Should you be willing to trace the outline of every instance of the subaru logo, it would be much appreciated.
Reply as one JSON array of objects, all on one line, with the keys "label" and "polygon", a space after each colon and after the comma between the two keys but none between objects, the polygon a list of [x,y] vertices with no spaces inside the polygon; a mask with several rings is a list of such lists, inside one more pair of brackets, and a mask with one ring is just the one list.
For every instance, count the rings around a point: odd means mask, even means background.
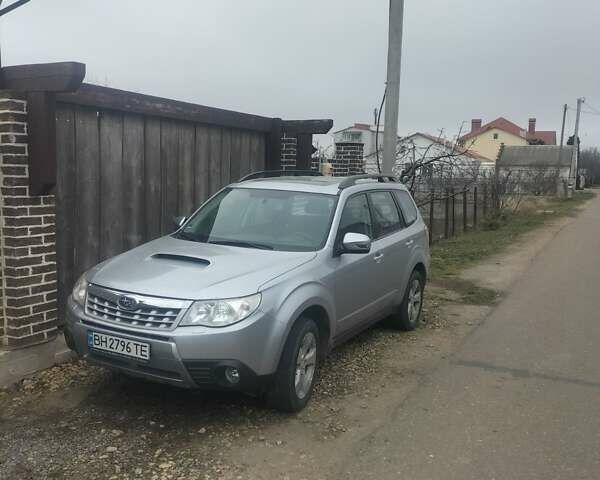
[{"label": "subaru logo", "polygon": [[121,296],[118,300],[118,306],[123,309],[126,310],[132,311],[137,309],[138,307],[138,301],[135,299],[131,297],[125,296]]}]

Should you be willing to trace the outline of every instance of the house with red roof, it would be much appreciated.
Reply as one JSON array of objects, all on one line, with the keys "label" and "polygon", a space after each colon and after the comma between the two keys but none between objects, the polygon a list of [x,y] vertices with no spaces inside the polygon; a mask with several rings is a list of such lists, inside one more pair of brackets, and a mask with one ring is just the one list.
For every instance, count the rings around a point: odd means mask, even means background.
[{"label": "house with red roof", "polygon": [[461,145],[487,158],[495,160],[502,144],[509,146],[544,145],[556,145],[556,131],[541,131],[536,128],[537,118],[530,118],[528,128],[525,129],[503,117],[500,117],[484,125],[481,119],[472,119],[471,131],[459,139]]}]

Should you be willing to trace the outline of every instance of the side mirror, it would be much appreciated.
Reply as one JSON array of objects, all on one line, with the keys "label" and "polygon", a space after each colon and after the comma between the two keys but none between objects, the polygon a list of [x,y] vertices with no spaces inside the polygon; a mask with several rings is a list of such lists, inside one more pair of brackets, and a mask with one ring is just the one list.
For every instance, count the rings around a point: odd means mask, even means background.
[{"label": "side mirror", "polygon": [[176,229],[178,229],[184,224],[187,219],[187,217],[185,216],[175,216],[171,218]]},{"label": "side mirror", "polygon": [[371,240],[369,236],[363,234],[357,233],[349,232],[344,235],[342,243],[342,253],[355,254],[365,254],[370,252],[371,246]]}]

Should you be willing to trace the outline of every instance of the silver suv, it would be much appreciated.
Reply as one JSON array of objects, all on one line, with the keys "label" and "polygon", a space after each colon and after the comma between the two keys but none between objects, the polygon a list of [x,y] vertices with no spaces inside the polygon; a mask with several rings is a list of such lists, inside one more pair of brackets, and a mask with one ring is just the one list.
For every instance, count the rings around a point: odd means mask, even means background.
[{"label": "silver suv", "polygon": [[143,378],[191,388],[224,388],[265,395],[272,407],[289,412],[301,410],[311,397],[319,361],[330,349],[387,316],[398,329],[411,330],[418,325],[429,262],[428,231],[408,190],[392,177],[366,175],[338,178],[287,172],[257,172],[217,192],[188,219],[182,219],[176,232],[145,244],[106,261],[86,272],[77,282],[68,303],[65,336],[70,347],[93,362]]}]

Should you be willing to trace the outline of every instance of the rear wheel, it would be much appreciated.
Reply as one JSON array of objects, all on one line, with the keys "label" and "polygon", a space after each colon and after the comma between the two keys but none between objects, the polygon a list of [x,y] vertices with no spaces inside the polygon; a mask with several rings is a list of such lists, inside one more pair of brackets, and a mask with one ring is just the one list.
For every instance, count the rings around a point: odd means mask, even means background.
[{"label": "rear wheel", "polygon": [[392,318],[393,326],[401,330],[410,331],[416,329],[418,325],[422,308],[424,285],[424,279],[421,273],[415,270],[412,273],[407,286],[403,300],[398,311]]},{"label": "rear wheel", "polygon": [[319,334],[318,328],[314,321],[308,318],[300,318],[293,327],[286,342],[278,370],[275,376],[274,383],[271,389],[267,394],[267,400],[270,406],[278,410],[286,412],[296,412],[304,408],[312,395],[318,366],[318,356]]}]

